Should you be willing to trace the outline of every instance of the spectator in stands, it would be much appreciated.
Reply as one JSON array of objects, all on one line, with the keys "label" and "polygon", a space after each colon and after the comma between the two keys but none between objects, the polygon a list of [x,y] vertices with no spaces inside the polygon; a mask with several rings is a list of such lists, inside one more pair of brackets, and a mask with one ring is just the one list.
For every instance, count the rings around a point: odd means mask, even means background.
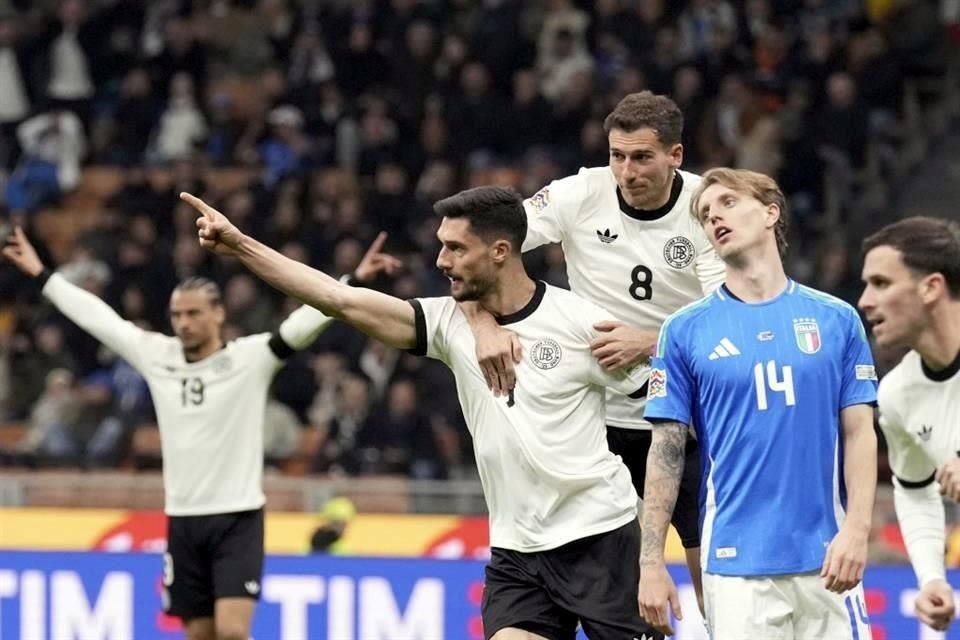
[{"label": "spectator in stands", "polygon": [[149,158],[162,163],[175,161],[188,157],[201,141],[205,139],[208,131],[205,117],[201,111],[197,101],[195,84],[191,76],[184,72],[178,72],[173,77],[170,84],[170,95],[167,106],[161,115],[158,126],[154,133],[154,139],[148,152]]},{"label": "spectator in stands", "polygon": [[281,468],[284,463],[292,459],[297,453],[300,447],[303,430],[303,426],[296,414],[290,407],[274,399],[270,399],[267,403],[264,420],[264,449],[265,463],[268,467]]},{"label": "spectator in stands", "polygon": [[22,19],[14,8],[6,2],[0,5],[0,86],[3,90],[0,94],[0,168],[12,169],[19,155],[19,146],[17,142],[16,130],[18,126],[30,113],[33,101],[27,52],[18,39],[19,32],[18,25]]},{"label": "spectator in stands", "polygon": [[357,474],[369,467],[363,457],[366,452],[358,448],[358,435],[364,431],[371,432],[367,425],[370,421],[371,399],[368,379],[359,375],[349,374],[340,379],[335,414],[325,422],[312,421],[317,432],[317,451],[311,466],[313,471]]},{"label": "spectator in stands", "polygon": [[81,162],[86,153],[86,138],[81,120],[71,111],[60,104],[51,109],[27,119],[17,127],[17,136],[22,152],[19,164],[6,184],[6,199],[11,215],[19,218],[57,200],[61,195],[74,189],[79,182]]},{"label": "spectator in stands", "polygon": [[47,374],[43,393],[34,405],[30,413],[28,430],[15,449],[15,455],[21,461],[40,465],[72,463],[76,461],[77,452],[75,442],[71,433],[79,408],[78,400],[74,386],[74,376],[69,370],[57,368]]}]

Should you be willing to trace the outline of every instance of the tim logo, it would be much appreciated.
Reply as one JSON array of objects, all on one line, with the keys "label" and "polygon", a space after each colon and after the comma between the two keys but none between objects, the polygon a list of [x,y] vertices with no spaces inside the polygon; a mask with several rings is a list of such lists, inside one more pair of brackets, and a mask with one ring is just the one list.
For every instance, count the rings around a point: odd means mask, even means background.
[{"label": "tim logo", "polygon": [[672,238],[665,244],[663,253],[665,261],[672,267],[679,269],[685,268],[692,263],[696,256],[696,251],[692,242],[684,236],[677,236]]},{"label": "tim logo", "polygon": [[798,347],[803,353],[810,354],[815,354],[820,350],[821,344],[821,337],[816,319],[812,318],[794,318],[794,329]]},{"label": "tim logo", "polygon": [[537,367],[543,370],[548,370],[554,368],[559,364],[562,356],[562,351],[559,344],[555,341],[551,339],[542,339],[535,344],[530,352],[530,357],[533,364]]}]

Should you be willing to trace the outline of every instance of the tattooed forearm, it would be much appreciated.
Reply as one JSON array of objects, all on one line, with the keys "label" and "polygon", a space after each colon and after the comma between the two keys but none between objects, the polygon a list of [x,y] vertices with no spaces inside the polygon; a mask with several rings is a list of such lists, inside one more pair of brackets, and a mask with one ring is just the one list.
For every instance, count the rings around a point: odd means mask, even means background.
[{"label": "tattooed forearm", "polygon": [[650,565],[662,563],[667,532],[676,501],[684,466],[687,426],[680,423],[672,422],[654,426],[652,433],[652,441],[647,460],[642,527],[641,556],[640,561],[641,565]]}]

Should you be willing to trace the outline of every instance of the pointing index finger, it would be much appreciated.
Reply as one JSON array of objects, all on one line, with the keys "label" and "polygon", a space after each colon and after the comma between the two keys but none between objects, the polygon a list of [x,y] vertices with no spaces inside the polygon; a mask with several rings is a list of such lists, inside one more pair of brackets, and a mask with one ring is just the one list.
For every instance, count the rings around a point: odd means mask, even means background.
[{"label": "pointing index finger", "polygon": [[216,211],[209,205],[199,198],[187,192],[180,192],[180,199],[187,203],[199,212],[207,219],[214,222],[216,218]]}]

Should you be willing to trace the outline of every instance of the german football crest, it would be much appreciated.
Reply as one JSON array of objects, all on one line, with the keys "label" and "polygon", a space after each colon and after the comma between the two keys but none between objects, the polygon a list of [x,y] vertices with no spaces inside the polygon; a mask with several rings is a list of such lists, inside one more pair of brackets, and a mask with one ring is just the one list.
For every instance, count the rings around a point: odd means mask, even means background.
[{"label": "german football crest", "polygon": [[810,354],[816,353],[820,350],[821,344],[821,337],[816,319],[812,318],[795,318],[793,322],[798,347],[803,353]]},{"label": "german football crest", "polygon": [[684,236],[677,236],[672,238],[665,244],[663,254],[665,261],[672,267],[676,269],[682,269],[691,264],[696,257],[696,250],[692,242]]},{"label": "german football crest", "polygon": [[562,356],[562,351],[560,346],[556,341],[546,338],[538,341],[530,351],[530,357],[533,364],[540,369],[547,370],[554,368],[559,364]]}]

